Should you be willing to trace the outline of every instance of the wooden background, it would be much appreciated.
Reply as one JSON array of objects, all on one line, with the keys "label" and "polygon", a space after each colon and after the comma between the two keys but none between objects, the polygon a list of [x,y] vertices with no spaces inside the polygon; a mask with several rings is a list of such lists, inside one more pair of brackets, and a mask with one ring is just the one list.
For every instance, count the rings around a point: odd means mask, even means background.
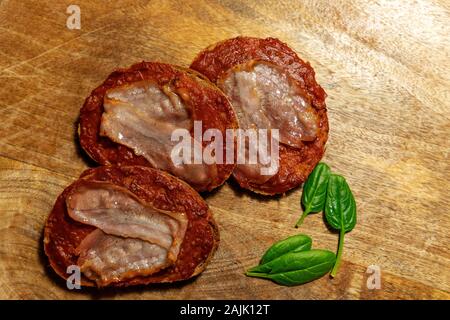
[{"label": "wooden background", "polygon": [[[450,298],[450,163],[449,159],[450,113],[450,2],[445,0],[387,1],[249,1],[245,2],[229,1],[36,1],[0,0],[0,298],[90,299],[107,298],[145,299],[198,298],[375,299]],[[300,188],[282,197],[266,198],[244,192],[231,183],[205,196],[220,227],[222,241],[219,250],[205,272],[195,280],[173,285],[164,285],[119,291],[68,291],[48,267],[42,251],[42,231],[45,220],[58,194],[86,168],[93,165],[82,153],[76,140],[75,122],[84,99],[112,70],[143,60],[157,60],[187,66],[199,50],[217,41],[238,35],[277,37],[286,42],[315,68],[318,80],[330,96],[327,100],[331,130],[324,160],[336,171],[346,176],[356,196],[359,218],[357,226],[346,238],[344,262],[336,280],[325,278],[302,286],[282,287],[265,280],[246,278],[243,274],[245,269],[255,264],[266,248],[274,241],[299,232],[292,227],[299,216]],[[319,213],[307,218],[300,231],[312,236],[315,247],[336,250],[338,236],[327,229]],[[67,6],[74,3],[81,7],[81,30],[66,29]],[[366,286],[368,265],[378,265],[381,269],[382,289],[370,290]]]}]

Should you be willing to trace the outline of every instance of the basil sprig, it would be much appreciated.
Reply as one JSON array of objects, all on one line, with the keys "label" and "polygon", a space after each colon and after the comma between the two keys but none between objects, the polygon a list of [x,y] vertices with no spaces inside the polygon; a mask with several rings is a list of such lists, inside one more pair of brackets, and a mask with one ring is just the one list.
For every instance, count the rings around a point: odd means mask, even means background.
[{"label": "basil sprig", "polygon": [[275,282],[282,285],[290,286],[302,284],[319,278],[328,273],[335,263],[336,257],[333,252],[326,250],[311,250],[312,239],[305,235],[297,235],[278,242],[269,248],[264,255],[259,265],[250,269],[246,273],[247,276],[270,279]]},{"label": "basil sprig", "polygon": [[340,265],[343,250],[345,234],[353,229],[356,223],[356,203],[353,195],[344,177],[331,173],[329,166],[323,163],[319,163],[312,172],[305,183],[303,190],[301,201],[304,207],[304,211],[296,226],[297,227],[301,224],[306,216],[310,213],[324,211],[327,223],[333,228],[340,231],[339,241],[336,262],[330,276],[335,277]]},{"label": "basil sprig", "polygon": [[335,264],[331,272],[331,276],[335,277],[340,265],[343,249],[345,233],[351,231],[354,227],[356,223],[356,203],[353,195],[344,177],[334,174],[333,173],[330,177],[327,190],[327,194],[325,206],[325,216],[328,224],[333,228],[340,231],[337,256]]},{"label": "basil sprig", "polygon": [[314,169],[309,176],[303,187],[303,192],[301,201],[304,207],[304,211],[302,215],[295,225],[296,228],[301,225],[306,216],[310,213],[323,211],[326,199],[327,188],[329,179],[331,172],[330,167],[324,163],[319,163]]}]

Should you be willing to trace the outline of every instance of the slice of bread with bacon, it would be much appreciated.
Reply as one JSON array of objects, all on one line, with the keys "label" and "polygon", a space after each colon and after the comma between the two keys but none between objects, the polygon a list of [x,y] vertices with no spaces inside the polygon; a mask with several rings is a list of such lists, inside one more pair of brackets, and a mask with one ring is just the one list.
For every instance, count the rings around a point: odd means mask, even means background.
[{"label": "slice of bread with bacon", "polygon": [[237,115],[240,129],[266,129],[272,131],[277,128],[279,132],[279,159],[278,170],[270,174],[261,174],[262,163],[252,164],[238,164],[232,174],[241,187],[260,193],[271,195],[285,192],[300,185],[308,176],[323,155],[329,131],[325,99],[326,93],[315,80],[315,73],[310,64],[302,61],[294,51],[278,39],[270,38],[237,37],[217,43],[200,52],[189,67],[199,72],[218,85],[229,98]]},{"label": "slice of bread with bacon", "polygon": [[202,272],[218,246],[219,238],[218,228],[206,203],[196,191],[183,181],[165,172],[145,166],[102,166],[84,171],[79,179],[66,188],[58,198],[45,224],[44,237],[44,248],[51,266],[62,278],[67,279],[76,267],[80,269],[82,286],[114,287],[178,281],[188,279]]},{"label": "slice of bread with bacon", "polygon": [[[208,129],[215,129],[225,138],[227,129],[233,130],[238,126],[236,117],[228,99],[215,85],[195,71],[173,65],[155,62],[142,62],[125,69],[114,71],[98,88],[94,89],[80,110],[79,123],[79,139],[82,147],[92,159],[102,165],[145,165],[166,171],[186,181],[197,191],[209,191],[223,184],[231,174],[235,166],[234,161],[225,162],[223,158],[213,163],[195,159],[204,155],[205,149],[212,141],[200,140]],[[192,153],[184,163],[175,163],[172,156],[178,142],[172,139],[172,135],[179,128],[189,133],[192,146]],[[194,137],[194,123],[199,123],[200,128],[199,137]],[[223,142],[221,152],[215,151],[214,157],[219,154],[226,154],[227,145]]]}]

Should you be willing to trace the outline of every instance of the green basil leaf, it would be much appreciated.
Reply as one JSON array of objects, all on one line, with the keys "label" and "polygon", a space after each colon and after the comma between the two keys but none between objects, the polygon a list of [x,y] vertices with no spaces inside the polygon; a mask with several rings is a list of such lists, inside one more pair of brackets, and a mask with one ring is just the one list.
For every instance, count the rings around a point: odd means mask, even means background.
[{"label": "green basil leaf", "polygon": [[296,252],[310,250],[312,244],[312,240],[309,236],[302,234],[298,234],[300,235],[295,235],[287,238],[283,240],[277,242],[270,247],[266,252],[261,259],[260,264],[264,264],[276,258],[289,252]]},{"label": "green basil leaf", "polygon": [[302,202],[304,208],[304,212],[296,224],[296,227],[300,226],[306,216],[310,213],[323,211],[326,199],[327,187],[329,179],[331,172],[329,166],[324,163],[319,163],[314,169],[309,176],[307,180],[304,185],[303,190],[301,202]]},{"label": "green basil leaf", "polygon": [[346,232],[352,231],[356,223],[356,203],[353,195],[344,177],[335,174],[331,174],[329,181],[325,209],[325,213],[326,219],[330,226],[338,230],[342,229]]},{"label": "green basil leaf", "polygon": [[340,231],[338,250],[336,262],[331,274],[334,278],[339,267],[343,250],[344,239],[345,233],[350,231],[355,227],[357,218],[356,215],[356,203],[353,195],[344,177],[338,175],[332,174],[329,180],[325,208],[325,216],[328,224],[333,228]]},{"label": "green basil leaf", "polygon": [[248,276],[264,278],[270,279],[282,285],[296,285],[305,283],[321,277],[328,272],[333,267],[336,258],[333,252],[326,250],[308,250],[310,251],[290,252],[271,261],[263,265],[257,266],[261,268],[259,272],[251,271],[250,270],[245,274]]}]

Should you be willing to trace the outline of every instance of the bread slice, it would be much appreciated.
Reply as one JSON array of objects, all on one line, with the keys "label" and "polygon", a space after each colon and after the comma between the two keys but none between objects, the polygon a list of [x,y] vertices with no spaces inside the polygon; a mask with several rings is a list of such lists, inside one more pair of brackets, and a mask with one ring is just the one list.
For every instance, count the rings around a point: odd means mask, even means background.
[{"label": "bread slice", "polygon": [[[106,80],[89,95],[80,111],[78,132],[81,146],[92,159],[102,165],[141,165],[154,167],[169,172],[186,181],[198,191],[209,191],[223,184],[231,174],[235,166],[233,162],[219,161],[213,164],[208,165],[210,175],[201,181],[190,181],[169,167],[158,166],[142,153],[136,152],[136,148],[105,134],[101,131],[105,110],[105,98],[111,90],[119,90],[127,86],[139,85],[139,83],[152,83],[164,93],[170,90],[170,99],[178,99],[189,114],[190,125],[187,125],[193,137],[193,121],[201,121],[201,134],[210,129],[218,129],[225,138],[227,129],[234,129],[238,127],[237,119],[233,109],[227,97],[209,80],[192,70],[169,64],[154,62],[140,62],[128,68],[117,70],[110,74]],[[170,158],[163,162],[160,156],[155,155],[154,159],[162,164],[170,163]],[[166,119],[158,121],[162,126],[168,123]],[[227,144],[223,143],[223,154],[226,153]],[[210,143],[203,140],[203,149]],[[147,107],[153,107],[150,102]],[[152,127],[150,124],[142,127]]]},{"label": "bread slice", "polygon": [[[294,146],[283,143],[279,144],[279,171],[267,180],[258,182],[238,170],[240,165],[233,171],[233,176],[240,186],[258,193],[272,195],[285,192],[300,185],[305,180],[322,157],[324,152],[329,130],[325,100],[326,93],[315,80],[315,73],[310,64],[301,60],[295,52],[280,40],[273,38],[264,39],[249,37],[239,37],[223,41],[208,47],[199,53],[191,64],[190,68],[200,72],[221,88],[220,82],[225,74],[234,68],[246,68],[254,62],[272,65],[286,73],[298,89],[303,92],[303,98],[311,107],[316,120],[317,132],[314,140],[301,141]],[[238,116],[238,121],[243,129],[241,114],[231,97],[229,97]],[[278,107],[275,101],[274,109]]]},{"label": "bread slice", "polygon": [[[96,229],[94,226],[85,224],[74,220],[69,216],[66,204],[66,197],[78,186],[86,181],[108,183],[124,188],[136,196],[141,201],[159,210],[185,213],[188,221],[187,227],[176,261],[171,265],[147,276],[137,276],[108,284],[108,286],[118,287],[180,281],[196,276],[202,272],[212,257],[219,243],[219,233],[218,228],[206,203],[196,191],[183,181],[165,172],[145,166],[103,166],[86,170],[79,179],[66,188],[58,198],[46,222],[44,232],[44,248],[51,266],[58,275],[65,279],[71,275],[65,272],[70,265],[77,265],[78,253],[77,249],[84,238]],[[97,286],[96,282],[83,275],[81,281],[81,286]]]}]

